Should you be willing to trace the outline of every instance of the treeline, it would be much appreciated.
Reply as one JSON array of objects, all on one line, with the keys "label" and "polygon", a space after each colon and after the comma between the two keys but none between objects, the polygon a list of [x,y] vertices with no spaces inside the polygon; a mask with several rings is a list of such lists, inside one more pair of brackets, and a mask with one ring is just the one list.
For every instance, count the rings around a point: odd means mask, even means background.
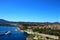
[{"label": "treeline", "polygon": [[15,25],[7,24],[0,24],[0,26],[13,26]]}]

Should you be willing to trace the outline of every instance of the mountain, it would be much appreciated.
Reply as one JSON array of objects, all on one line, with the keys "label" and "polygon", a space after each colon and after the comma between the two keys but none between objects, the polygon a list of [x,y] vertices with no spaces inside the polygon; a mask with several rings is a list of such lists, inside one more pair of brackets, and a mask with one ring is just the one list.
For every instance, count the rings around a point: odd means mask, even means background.
[{"label": "mountain", "polygon": [[8,21],[1,19],[0,20],[0,24],[9,23]]},{"label": "mountain", "polygon": [[53,22],[55,23],[47,22],[17,22],[9,21],[2,19],[0,19],[0,24],[38,24],[36,25],[43,24],[60,24],[59,22]]}]

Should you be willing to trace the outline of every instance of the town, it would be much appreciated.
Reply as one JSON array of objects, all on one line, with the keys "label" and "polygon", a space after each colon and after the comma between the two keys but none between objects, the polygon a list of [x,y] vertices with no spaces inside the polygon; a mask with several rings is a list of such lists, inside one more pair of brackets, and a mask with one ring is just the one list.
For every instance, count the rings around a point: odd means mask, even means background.
[{"label": "town", "polygon": [[25,24],[23,25],[18,25],[20,28],[22,32],[27,32],[25,33],[32,34],[26,39],[29,40],[59,40],[60,34],[60,24],[45,24],[35,25],[31,25],[27,24],[29,25]]}]

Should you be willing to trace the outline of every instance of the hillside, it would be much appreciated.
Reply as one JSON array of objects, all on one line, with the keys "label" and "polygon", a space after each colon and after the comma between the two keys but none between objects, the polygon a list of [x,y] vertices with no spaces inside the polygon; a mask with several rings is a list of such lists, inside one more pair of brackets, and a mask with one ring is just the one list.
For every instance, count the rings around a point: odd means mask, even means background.
[{"label": "hillside", "polygon": [[2,25],[7,26],[7,25],[11,26],[9,25],[13,26],[17,26],[21,28],[21,27],[26,26],[28,28],[34,29],[35,28],[44,28],[42,29],[46,28],[55,29],[59,29],[60,31],[60,23],[58,22],[50,23],[52,22],[17,22],[9,21],[2,19],[0,19],[0,25],[4,26]]}]

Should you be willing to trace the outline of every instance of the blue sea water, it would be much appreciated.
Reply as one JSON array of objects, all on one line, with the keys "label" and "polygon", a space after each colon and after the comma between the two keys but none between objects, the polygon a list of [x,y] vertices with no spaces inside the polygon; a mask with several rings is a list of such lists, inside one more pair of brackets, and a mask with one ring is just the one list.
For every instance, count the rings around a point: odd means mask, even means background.
[{"label": "blue sea water", "polygon": [[[19,28],[18,27],[14,27],[8,26],[9,27],[5,26],[0,26],[0,33],[0,40],[26,40],[26,38],[30,35],[23,32],[19,31]],[[11,31],[11,34],[6,35],[5,33],[8,31]],[[3,35],[1,35],[1,34],[5,34]]]}]

